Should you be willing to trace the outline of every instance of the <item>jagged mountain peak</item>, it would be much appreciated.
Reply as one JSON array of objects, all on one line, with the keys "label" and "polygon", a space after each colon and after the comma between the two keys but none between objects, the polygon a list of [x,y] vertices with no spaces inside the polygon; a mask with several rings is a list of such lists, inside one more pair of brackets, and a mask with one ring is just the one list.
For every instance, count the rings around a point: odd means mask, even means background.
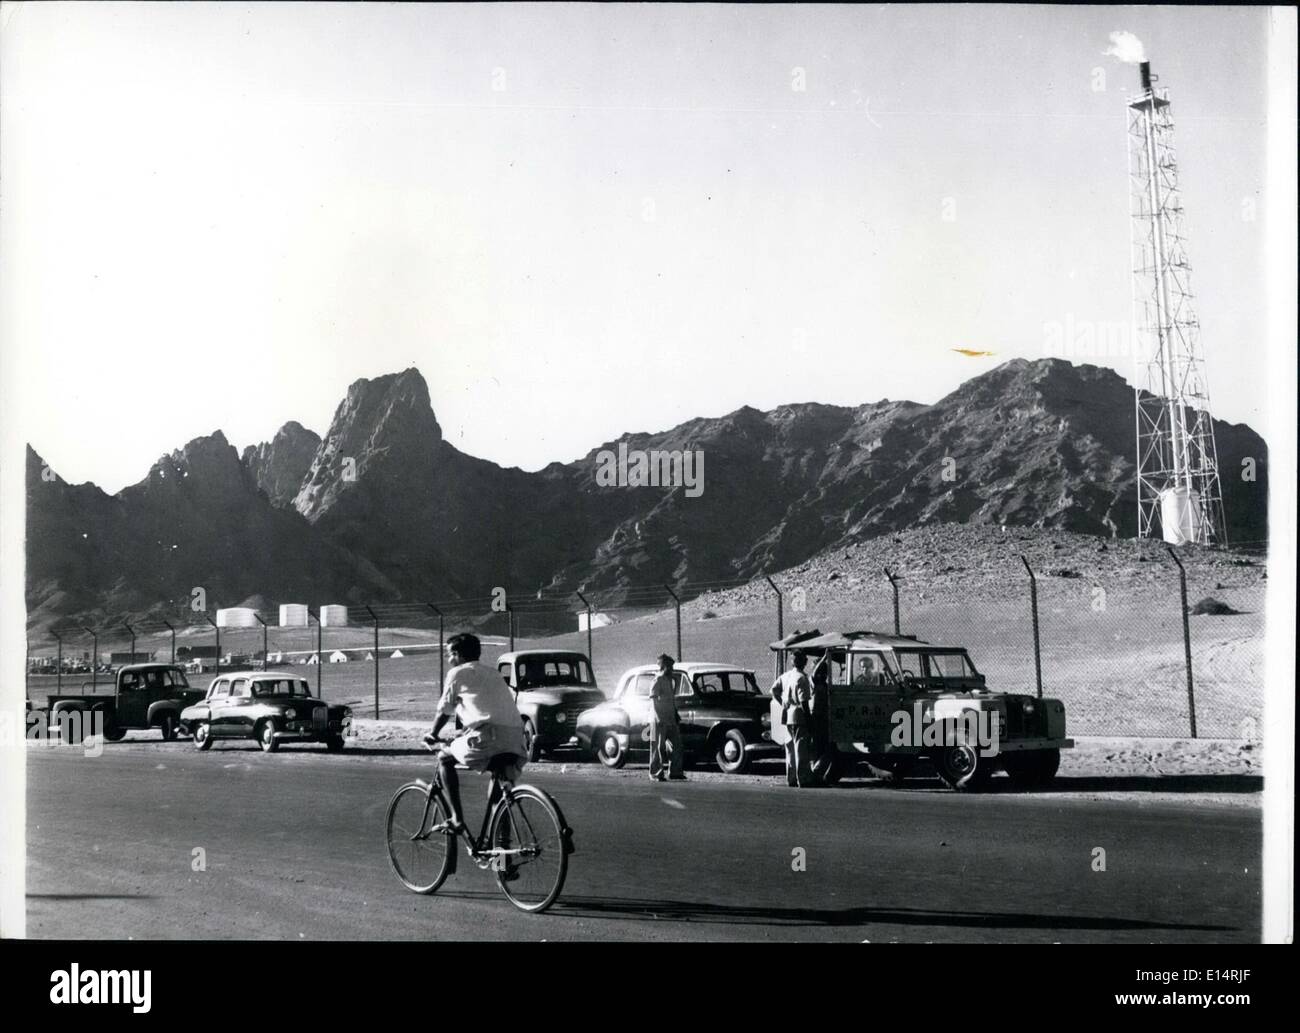
[{"label": "jagged mountain peak", "polygon": [[418,369],[411,367],[401,372],[352,382],[342,400],[293,500],[293,507],[314,523],[336,505],[349,488],[368,475],[382,471],[399,486],[401,477],[429,467],[443,436],[431,406],[428,386]]},{"label": "jagged mountain peak", "polygon": [[295,421],[288,421],[278,430],[271,441],[246,447],[240,460],[258,487],[267,494],[272,503],[278,506],[291,505],[309,471],[321,443],[320,436]]}]

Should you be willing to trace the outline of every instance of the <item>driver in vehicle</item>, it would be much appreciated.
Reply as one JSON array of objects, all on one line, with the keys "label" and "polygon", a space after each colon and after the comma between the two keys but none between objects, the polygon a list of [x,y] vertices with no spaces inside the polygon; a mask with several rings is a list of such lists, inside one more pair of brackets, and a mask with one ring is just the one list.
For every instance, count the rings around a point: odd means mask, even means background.
[{"label": "driver in vehicle", "polygon": [[[452,667],[447,673],[435,723],[423,742],[439,749],[439,772],[450,810],[448,825],[451,831],[460,832],[465,828],[456,765],[461,762],[474,771],[487,771],[494,757],[512,755],[515,770],[505,773],[512,781],[526,762],[522,718],[516,706],[513,693],[494,669],[480,663],[481,647],[479,639],[470,632],[452,636],[446,647]],[[438,735],[452,717],[458,717],[463,731],[447,745],[439,744]],[[501,791],[494,780],[490,787],[488,807],[494,806]]]},{"label": "driver in vehicle", "polygon": [[884,684],[884,678],[883,673],[877,665],[877,659],[873,656],[862,656],[859,661],[857,674],[853,683],[858,686],[876,686]]}]

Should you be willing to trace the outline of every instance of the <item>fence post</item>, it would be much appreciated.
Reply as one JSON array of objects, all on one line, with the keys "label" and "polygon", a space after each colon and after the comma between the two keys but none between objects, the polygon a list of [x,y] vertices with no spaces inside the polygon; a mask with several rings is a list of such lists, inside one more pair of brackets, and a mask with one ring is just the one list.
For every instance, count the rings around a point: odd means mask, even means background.
[{"label": "fence post", "polygon": [[309,606],[308,613],[309,619],[315,619],[317,630],[317,648],[316,652],[317,680],[317,698],[323,698],[322,693],[322,667],[323,663],[322,652],[322,643],[323,639],[319,605],[316,613],[313,615]]},{"label": "fence post", "polygon": [[893,613],[894,633],[896,636],[901,635],[900,613],[899,600],[899,592],[896,578],[886,566],[884,572],[891,585],[893,602]]},{"label": "fence post", "polygon": [[445,661],[444,638],[444,616],[441,610],[432,603],[426,602],[426,606],[436,614],[438,615],[439,623],[439,646],[438,650],[439,660],[439,668],[438,691],[441,692],[444,681],[444,665]]},{"label": "fence post", "polygon": [[1036,688],[1037,697],[1042,699],[1042,682],[1038,602],[1036,586],[1036,576],[1022,553],[1020,557],[1030,579],[1031,595],[1031,602]]},{"label": "fence post", "polygon": [[92,655],[91,659],[92,675],[92,693],[97,690],[97,662],[98,658],[97,637],[97,631],[86,626],[83,626],[83,630],[92,635]]},{"label": "fence post", "polygon": [[1184,645],[1187,689],[1191,738],[1197,738],[1196,712],[1195,708],[1192,660],[1186,574],[1184,566],[1172,547],[1167,545],[1167,550],[1178,568],[1180,581],[1180,596]]},{"label": "fence post", "polygon": [[506,610],[508,621],[509,649],[512,653],[515,649],[515,624],[513,606],[507,602]]},{"label": "fence post", "polygon": [[590,603],[580,591],[575,592],[586,608],[587,624],[587,656],[592,668],[594,676],[594,664],[592,640],[592,608]]},{"label": "fence post", "polygon": [[379,650],[379,620],[370,606],[366,604],[365,608],[374,623],[373,652],[374,684],[374,711],[375,721],[379,718],[380,665]]},{"label": "fence post", "polygon": [[214,678],[219,677],[221,659],[220,648],[220,629],[213,618],[205,611],[204,618],[215,629],[215,655]]},{"label": "fence post", "polygon": [[176,634],[174,626],[168,621],[163,618],[162,623],[170,630],[170,662],[175,665],[176,655],[175,638]]},{"label": "fence post", "polygon": [[51,634],[56,638],[57,646],[56,693],[61,695],[62,689],[62,638],[58,633],[51,630]]},{"label": "fence post", "polygon": [[[765,579],[775,594],[777,602],[777,640],[784,638],[783,594],[771,577],[764,574]],[[777,652],[774,658],[777,676],[781,676],[782,670],[781,653]]]},{"label": "fence post", "polygon": [[664,584],[663,586],[672,598],[674,602],[676,623],[676,659],[679,663],[683,658],[682,653],[681,624],[680,599],[670,586]]},{"label": "fence post", "polygon": [[254,617],[262,627],[263,631],[263,644],[261,669],[264,673],[268,668],[267,658],[268,654],[267,622],[255,610]]}]

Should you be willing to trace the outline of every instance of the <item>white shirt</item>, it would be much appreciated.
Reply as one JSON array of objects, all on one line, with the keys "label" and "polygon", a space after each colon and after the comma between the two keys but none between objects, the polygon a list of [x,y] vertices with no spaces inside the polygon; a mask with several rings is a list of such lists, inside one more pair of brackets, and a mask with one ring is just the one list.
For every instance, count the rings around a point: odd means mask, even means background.
[{"label": "white shirt", "polygon": [[517,730],[521,727],[522,719],[515,703],[513,692],[498,672],[476,661],[472,661],[454,667],[447,672],[442,695],[438,707],[438,713],[458,716],[464,731],[477,730],[486,725],[499,725]]}]

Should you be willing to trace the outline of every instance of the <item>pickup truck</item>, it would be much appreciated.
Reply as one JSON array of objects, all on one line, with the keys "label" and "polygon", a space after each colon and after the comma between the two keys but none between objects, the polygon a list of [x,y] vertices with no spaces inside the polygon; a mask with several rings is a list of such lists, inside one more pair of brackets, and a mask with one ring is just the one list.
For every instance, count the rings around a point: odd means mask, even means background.
[{"label": "pickup truck", "polygon": [[547,650],[523,650],[502,654],[497,661],[498,671],[515,694],[516,704],[523,720],[523,731],[529,761],[537,761],[543,754],[575,742],[577,714],[606,699],[595,681],[588,658],[580,652]]},{"label": "pickup truck", "polygon": [[50,695],[47,706],[49,730],[60,729],[66,742],[79,742],[89,730],[102,721],[103,736],[110,741],[119,741],[130,730],[158,728],[164,740],[175,740],[180,727],[179,716],[184,707],[203,698],[203,691],[190,686],[182,669],[174,664],[148,663],[122,666],[117,672],[111,692],[84,692],[90,683],[83,683],[83,695]]}]

